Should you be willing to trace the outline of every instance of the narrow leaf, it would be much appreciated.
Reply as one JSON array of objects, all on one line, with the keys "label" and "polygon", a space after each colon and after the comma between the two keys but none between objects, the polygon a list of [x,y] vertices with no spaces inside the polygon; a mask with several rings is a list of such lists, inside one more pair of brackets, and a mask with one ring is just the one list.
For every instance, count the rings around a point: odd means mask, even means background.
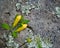
[{"label": "narrow leaf", "polygon": [[11,29],[10,28],[10,27],[7,23],[3,23],[2,22],[1,27],[7,30]]},{"label": "narrow leaf", "polygon": [[13,31],[15,32],[12,32],[12,35],[15,39],[17,36],[17,32]]},{"label": "narrow leaf", "polygon": [[29,20],[24,19],[22,23],[24,24],[28,24]]},{"label": "narrow leaf", "polygon": [[39,36],[36,36],[36,38],[37,48],[42,48],[42,46],[41,43],[42,45],[41,40]]}]

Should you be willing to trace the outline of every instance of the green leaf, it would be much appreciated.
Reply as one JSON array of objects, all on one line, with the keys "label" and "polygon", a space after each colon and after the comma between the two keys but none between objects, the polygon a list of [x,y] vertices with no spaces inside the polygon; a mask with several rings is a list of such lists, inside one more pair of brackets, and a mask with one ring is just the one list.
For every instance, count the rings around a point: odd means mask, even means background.
[{"label": "green leaf", "polygon": [[38,48],[42,48],[41,42],[37,41],[37,46]]},{"label": "green leaf", "polygon": [[12,35],[15,39],[17,36],[17,32],[15,30],[13,33],[12,31]]},{"label": "green leaf", "polygon": [[29,24],[27,23],[31,21],[30,20],[24,19],[24,17],[23,15],[20,21],[21,24]]},{"label": "green leaf", "polygon": [[1,27],[7,30],[11,29],[10,28],[10,27],[7,23],[3,23],[2,22]]},{"label": "green leaf", "polygon": [[37,48],[42,48],[42,45],[41,40],[39,36],[36,36],[36,38]]},{"label": "green leaf", "polygon": [[31,20],[28,20],[24,19],[22,23],[23,24],[29,24],[27,23]]},{"label": "green leaf", "polygon": [[17,27],[21,27],[22,25],[20,22]]},{"label": "green leaf", "polygon": [[22,16],[20,22],[21,24],[24,20],[24,16]]}]

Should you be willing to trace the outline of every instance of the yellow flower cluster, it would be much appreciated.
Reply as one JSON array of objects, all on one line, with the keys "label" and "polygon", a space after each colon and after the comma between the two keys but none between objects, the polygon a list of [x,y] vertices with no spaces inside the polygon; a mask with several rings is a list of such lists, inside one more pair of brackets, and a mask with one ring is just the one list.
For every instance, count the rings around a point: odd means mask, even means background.
[{"label": "yellow flower cluster", "polygon": [[[13,23],[12,27],[14,28],[16,25],[17,27],[17,25],[21,19],[22,17],[22,15],[17,15]],[[26,27],[27,29],[27,24],[22,24],[22,26],[16,29],[16,32],[19,32],[25,29]]]}]

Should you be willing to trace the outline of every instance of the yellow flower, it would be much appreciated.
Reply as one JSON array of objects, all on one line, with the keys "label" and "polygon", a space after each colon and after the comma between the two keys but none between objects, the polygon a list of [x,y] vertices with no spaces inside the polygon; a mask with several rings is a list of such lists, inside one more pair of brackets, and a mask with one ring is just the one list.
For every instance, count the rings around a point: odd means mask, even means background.
[{"label": "yellow flower", "polygon": [[28,43],[32,42],[32,39],[30,38],[28,38],[26,39]]},{"label": "yellow flower", "polygon": [[21,24],[23,25],[16,30],[18,32],[19,32],[25,29],[26,27],[27,29],[27,24]]},{"label": "yellow flower", "polygon": [[15,19],[13,24],[13,28],[16,26],[21,19],[21,15],[17,15]]}]

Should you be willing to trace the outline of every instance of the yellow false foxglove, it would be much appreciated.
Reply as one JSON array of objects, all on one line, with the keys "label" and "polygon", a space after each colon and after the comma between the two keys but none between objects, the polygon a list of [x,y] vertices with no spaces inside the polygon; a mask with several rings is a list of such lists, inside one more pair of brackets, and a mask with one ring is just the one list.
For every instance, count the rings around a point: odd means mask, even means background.
[{"label": "yellow false foxglove", "polygon": [[25,29],[26,27],[27,29],[27,24],[21,24],[23,25],[16,30],[18,32],[19,32]]},{"label": "yellow false foxglove", "polygon": [[17,15],[14,21],[13,26],[14,28],[16,26],[21,19],[22,16],[21,15]]}]

